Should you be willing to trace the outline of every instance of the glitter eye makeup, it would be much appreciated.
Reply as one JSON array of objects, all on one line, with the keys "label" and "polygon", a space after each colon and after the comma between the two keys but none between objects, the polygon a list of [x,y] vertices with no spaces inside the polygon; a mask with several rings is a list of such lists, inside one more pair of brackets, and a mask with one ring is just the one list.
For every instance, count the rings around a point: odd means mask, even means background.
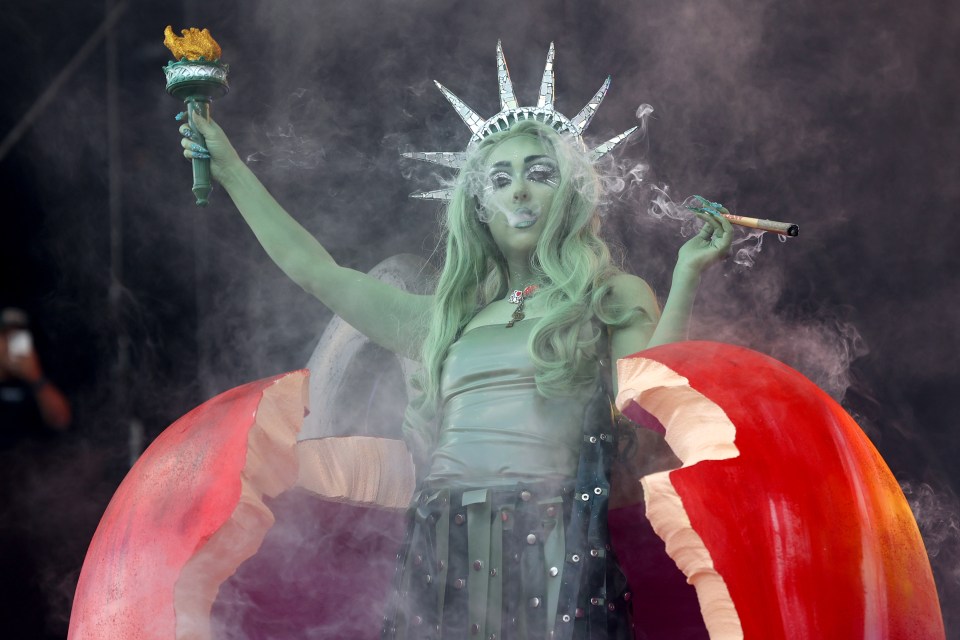
[{"label": "glitter eye makeup", "polygon": [[[557,178],[559,170],[555,163],[543,156],[532,158],[527,158],[528,165],[523,174],[525,180],[541,183],[555,188],[559,185]],[[493,167],[490,174],[490,189],[500,189],[512,184],[513,178],[511,173],[498,165],[507,165],[507,162],[500,162]]]},{"label": "glitter eye makeup", "polygon": [[528,167],[526,174],[526,179],[546,184],[555,188],[558,183],[557,179],[558,169],[554,164],[538,163]]},{"label": "glitter eye makeup", "polygon": [[504,171],[496,171],[490,174],[490,181],[493,188],[499,189],[509,185],[512,180],[510,174]]}]

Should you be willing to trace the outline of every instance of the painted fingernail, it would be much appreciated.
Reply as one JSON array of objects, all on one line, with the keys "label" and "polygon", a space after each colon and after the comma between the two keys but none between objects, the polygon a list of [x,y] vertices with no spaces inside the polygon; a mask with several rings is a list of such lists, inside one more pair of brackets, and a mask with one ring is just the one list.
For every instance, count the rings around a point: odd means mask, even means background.
[{"label": "painted fingernail", "polygon": [[181,131],[182,135],[188,139],[193,137],[193,131],[188,127],[184,126]]},{"label": "painted fingernail", "polygon": [[210,159],[211,157],[209,153],[199,152],[193,152],[192,157],[194,159]]},{"label": "painted fingernail", "polygon": [[191,151],[196,152],[209,154],[209,150],[202,146],[193,142],[190,146]]},{"label": "painted fingernail", "polygon": [[176,114],[175,119],[177,121],[182,121],[187,116],[186,112],[178,112],[180,113]]}]

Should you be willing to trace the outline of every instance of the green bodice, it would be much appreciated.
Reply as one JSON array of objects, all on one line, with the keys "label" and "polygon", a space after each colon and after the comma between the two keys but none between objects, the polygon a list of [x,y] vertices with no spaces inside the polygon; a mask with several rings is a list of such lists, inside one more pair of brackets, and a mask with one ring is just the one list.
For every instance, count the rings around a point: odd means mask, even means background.
[{"label": "green bodice", "polygon": [[583,413],[593,389],[588,388],[557,398],[545,398],[538,393],[534,378],[534,367],[527,350],[527,342],[538,319],[530,318],[510,328],[500,325],[481,326],[468,331],[450,348],[441,377],[441,421],[437,444],[430,461],[430,470],[426,481],[453,487],[504,486],[523,481],[575,478],[582,437]]}]

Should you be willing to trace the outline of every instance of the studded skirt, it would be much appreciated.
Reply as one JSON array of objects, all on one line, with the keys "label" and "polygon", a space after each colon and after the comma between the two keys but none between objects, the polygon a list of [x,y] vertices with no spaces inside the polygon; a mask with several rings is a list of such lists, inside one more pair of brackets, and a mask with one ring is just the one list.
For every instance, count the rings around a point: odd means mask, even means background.
[{"label": "studded skirt", "polygon": [[587,410],[594,419],[586,420],[577,477],[564,483],[548,482],[521,483],[508,487],[466,489],[422,486],[410,508],[407,536],[399,555],[393,597],[382,630],[384,639],[448,639],[479,638],[491,640],[586,639],[632,639],[630,592],[610,547],[606,524],[610,456],[615,447],[605,395],[600,394]]}]

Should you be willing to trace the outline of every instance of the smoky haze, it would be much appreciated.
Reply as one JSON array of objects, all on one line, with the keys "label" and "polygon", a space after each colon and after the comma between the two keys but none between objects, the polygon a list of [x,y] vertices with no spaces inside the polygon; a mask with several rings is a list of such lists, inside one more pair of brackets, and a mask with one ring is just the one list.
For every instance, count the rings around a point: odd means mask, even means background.
[{"label": "smoky haze", "polygon": [[[689,227],[650,208],[659,193],[678,203],[695,192],[722,203],[737,214],[797,222],[801,236],[784,242],[740,232],[749,259],[726,261],[704,276],[690,337],[734,342],[771,354],[804,372],[852,412],[890,464],[916,511],[933,563],[949,632],[960,633],[960,545],[954,462],[960,454],[951,400],[959,384],[960,260],[953,246],[951,217],[960,206],[958,100],[960,12],[953,2],[865,3],[687,0],[565,2],[322,1],[165,3],[147,0],[124,12],[116,27],[122,227],[110,227],[105,48],[100,43],[2,162],[2,176],[13,205],[4,209],[3,299],[30,308],[45,339],[50,377],[59,381],[75,403],[78,430],[50,454],[55,462],[69,460],[82,483],[30,470],[17,503],[49,505],[51,492],[74,505],[67,518],[80,540],[41,561],[51,638],[63,631],[82,550],[126,465],[131,421],[142,425],[148,440],[193,405],[227,388],[305,365],[331,314],[271,264],[220,187],[204,211],[193,206],[189,165],[180,155],[176,101],[164,93],[162,28],[209,27],[231,67],[231,92],[212,108],[240,154],[278,199],[343,265],[366,271],[388,256],[409,252],[437,263],[438,206],[408,199],[409,192],[437,188],[450,174],[399,156],[406,151],[461,151],[468,137],[466,128],[431,82],[436,78],[486,118],[498,110],[494,46],[501,39],[520,104],[534,104],[549,42],[556,43],[557,108],[574,116],[610,74],[614,83],[587,134],[595,145],[636,124],[639,106],[652,105],[645,129],[603,166],[609,177],[623,179],[604,212],[606,232],[628,270],[646,279],[664,302],[676,253]],[[4,8],[3,47],[12,65],[0,130],[9,131],[104,18],[104,3],[13,0]],[[52,547],[66,536],[49,509],[23,507],[26,520]],[[110,229],[122,239],[121,270],[111,283]],[[308,539],[302,530],[276,534],[296,547]]]}]

